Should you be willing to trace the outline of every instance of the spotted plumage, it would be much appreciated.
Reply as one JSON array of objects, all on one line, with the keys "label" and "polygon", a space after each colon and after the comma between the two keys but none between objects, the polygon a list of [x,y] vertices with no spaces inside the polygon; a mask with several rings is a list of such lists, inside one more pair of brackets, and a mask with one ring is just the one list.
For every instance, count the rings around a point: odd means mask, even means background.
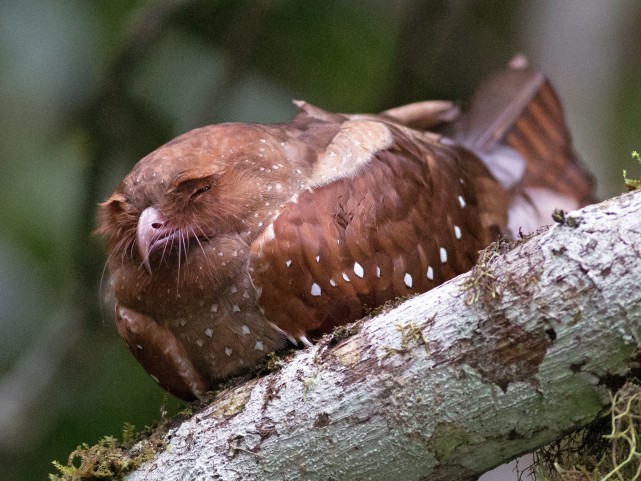
[{"label": "spotted plumage", "polygon": [[573,208],[590,200],[592,184],[573,152],[557,98],[541,73],[516,60],[509,69],[482,86],[467,115],[447,101],[424,102],[392,109],[377,115],[351,115],[330,113],[301,101],[296,103],[300,110],[294,120],[280,125],[224,124],[198,128],[169,142],[140,161],[100,208],[98,231],[107,239],[111,291],[115,298],[116,328],[143,367],[166,389],[185,399],[200,397],[218,381],[251,367],[272,351],[292,344],[311,345],[311,340],[393,298],[424,292],[471,268],[481,250],[500,234],[507,236],[545,223],[553,207]]}]

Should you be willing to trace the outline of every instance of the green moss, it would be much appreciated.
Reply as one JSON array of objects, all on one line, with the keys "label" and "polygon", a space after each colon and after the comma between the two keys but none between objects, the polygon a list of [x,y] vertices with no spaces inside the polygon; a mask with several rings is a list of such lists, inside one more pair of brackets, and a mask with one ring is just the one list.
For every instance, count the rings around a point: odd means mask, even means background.
[{"label": "green moss", "polygon": [[79,446],[70,454],[66,464],[56,461],[52,461],[59,474],[49,474],[49,481],[77,481],[106,479],[118,480],[144,462],[152,459],[158,451],[163,450],[166,445],[159,428],[145,436],[135,432],[135,426],[127,423],[123,426],[122,442],[112,436],[105,436],[92,447],[85,443]]},{"label": "green moss", "polygon": [[[422,345],[425,349],[426,353],[430,354],[429,345],[429,341],[420,328],[412,321],[406,324],[402,324],[398,322],[394,322],[394,325],[401,335],[401,343],[400,348],[397,348],[389,346],[383,346],[385,353],[385,357],[395,354],[402,354],[407,352],[411,347]],[[434,316],[429,320],[433,320],[435,316]]]},{"label": "green moss", "polygon": [[303,399],[306,400],[308,394],[316,387],[317,381],[317,373],[318,375],[317,371],[312,377],[306,378],[302,378],[303,388]]},{"label": "green moss", "polygon": [[275,372],[281,370],[284,365],[284,361],[276,352],[272,352],[267,355],[266,367],[269,372]]},{"label": "green moss", "polygon": [[506,243],[505,239],[499,239],[480,252],[478,260],[476,264],[464,279],[460,290],[466,293],[465,303],[469,305],[474,304],[480,300],[485,303],[496,300],[500,297],[500,292],[497,285],[497,280],[494,274],[494,262],[499,256]]},{"label": "green moss", "polygon": [[[625,184],[629,191],[637,190],[637,189],[641,188],[641,180],[637,179],[629,179],[627,176],[627,172],[624,168],[623,175]],[[636,160],[641,164],[641,155],[636,151],[632,151],[632,158]]]},{"label": "green moss", "polygon": [[340,341],[348,338],[359,332],[361,326],[359,322],[336,326],[328,338],[328,344],[333,345]]},{"label": "green moss", "polygon": [[612,407],[608,414],[580,431],[571,434],[543,448],[535,453],[535,464],[533,468],[537,481],[637,481],[641,479],[641,385],[628,381],[612,398]]},{"label": "green moss", "polygon": [[411,320],[408,324],[402,324],[395,322],[394,324],[396,328],[401,334],[401,349],[405,350],[409,349],[413,345],[423,345],[427,353],[429,353],[429,342],[419,327]]},{"label": "green moss", "polygon": [[364,307],[365,317],[362,319],[367,319],[379,316],[386,313],[410,299],[416,295],[414,293],[409,295],[396,297],[396,298],[389,300],[382,304],[374,308],[370,308],[367,306]]}]

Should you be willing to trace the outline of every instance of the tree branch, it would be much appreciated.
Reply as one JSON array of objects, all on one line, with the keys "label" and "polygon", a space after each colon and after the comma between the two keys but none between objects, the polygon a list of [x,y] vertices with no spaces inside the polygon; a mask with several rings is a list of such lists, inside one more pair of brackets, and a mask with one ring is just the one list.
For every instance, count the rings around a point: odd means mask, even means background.
[{"label": "tree branch", "polygon": [[222,480],[321,480],[336,479],[471,480],[491,468],[546,443],[593,420],[609,402],[608,390],[620,383],[633,365],[641,343],[641,247],[641,193],[632,193],[571,213],[548,230],[523,241],[498,245],[484,252],[475,270],[362,323],[359,332],[333,346],[326,340],[296,355],[280,371],[222,392],[209,406],[167,434],[168,449],[130,475],[127,480],[217,479]]}]

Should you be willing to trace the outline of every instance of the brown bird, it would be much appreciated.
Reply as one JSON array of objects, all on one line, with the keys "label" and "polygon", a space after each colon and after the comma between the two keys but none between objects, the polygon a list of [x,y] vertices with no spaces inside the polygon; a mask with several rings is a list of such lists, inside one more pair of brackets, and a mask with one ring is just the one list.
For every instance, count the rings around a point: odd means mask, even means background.
[{"label": "brown bird", "polygon": [[554,207],[570,210],[592,201],[592,181],[573,152],[560,103],[545,76],[518,56],[507,69],[482,85],[465,115],[453,103],[442,101],[422,102],[392,109],[375,116],[330,113],[301,101],[295,102],[300,111],[290,122],[274,125],[231,123],[203,127],[183,134],[140,160],[107,201],[100,205],[98,232],[107,240],[110,287],[115,298],[116,326],[129,348],[148,373],[167,390],[184,399],[200,398],[218,381],[252,367],[272,351],[285,347],[289,343],[309,345],[314,338],[363,315],[365,310],[397,297],[424,292],[473,267],[479,251],[500,235],[510,237],[548,223]]}]

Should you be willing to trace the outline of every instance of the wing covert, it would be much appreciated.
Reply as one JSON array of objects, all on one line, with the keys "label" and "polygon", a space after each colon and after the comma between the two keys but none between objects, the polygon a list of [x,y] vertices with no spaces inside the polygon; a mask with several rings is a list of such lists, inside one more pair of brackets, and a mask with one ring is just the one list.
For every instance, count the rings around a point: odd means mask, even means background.
[{"label": "wing covert", "polygon": [[[476,260],[478,251],[491,242],[503,225],[489,225],[482,221],[484,204],[474,185],[494,182],[496,195],[504,195],[479,159],[462,148],[453,148],[404,128],[390,126],[394,140],[389,147],[376,153],[355,175],[335,178],[329,183],[305,190],[285,205],[266,234],[252,245],[252,277],[261,294],[260,305],[269,320],[294,337],[313,336],[328,332],[335,326],[362,317],[368,308],[373,308],[389,300],[426,291],[470,268]],[[505,218],[504,212],[488,218]]]}]

